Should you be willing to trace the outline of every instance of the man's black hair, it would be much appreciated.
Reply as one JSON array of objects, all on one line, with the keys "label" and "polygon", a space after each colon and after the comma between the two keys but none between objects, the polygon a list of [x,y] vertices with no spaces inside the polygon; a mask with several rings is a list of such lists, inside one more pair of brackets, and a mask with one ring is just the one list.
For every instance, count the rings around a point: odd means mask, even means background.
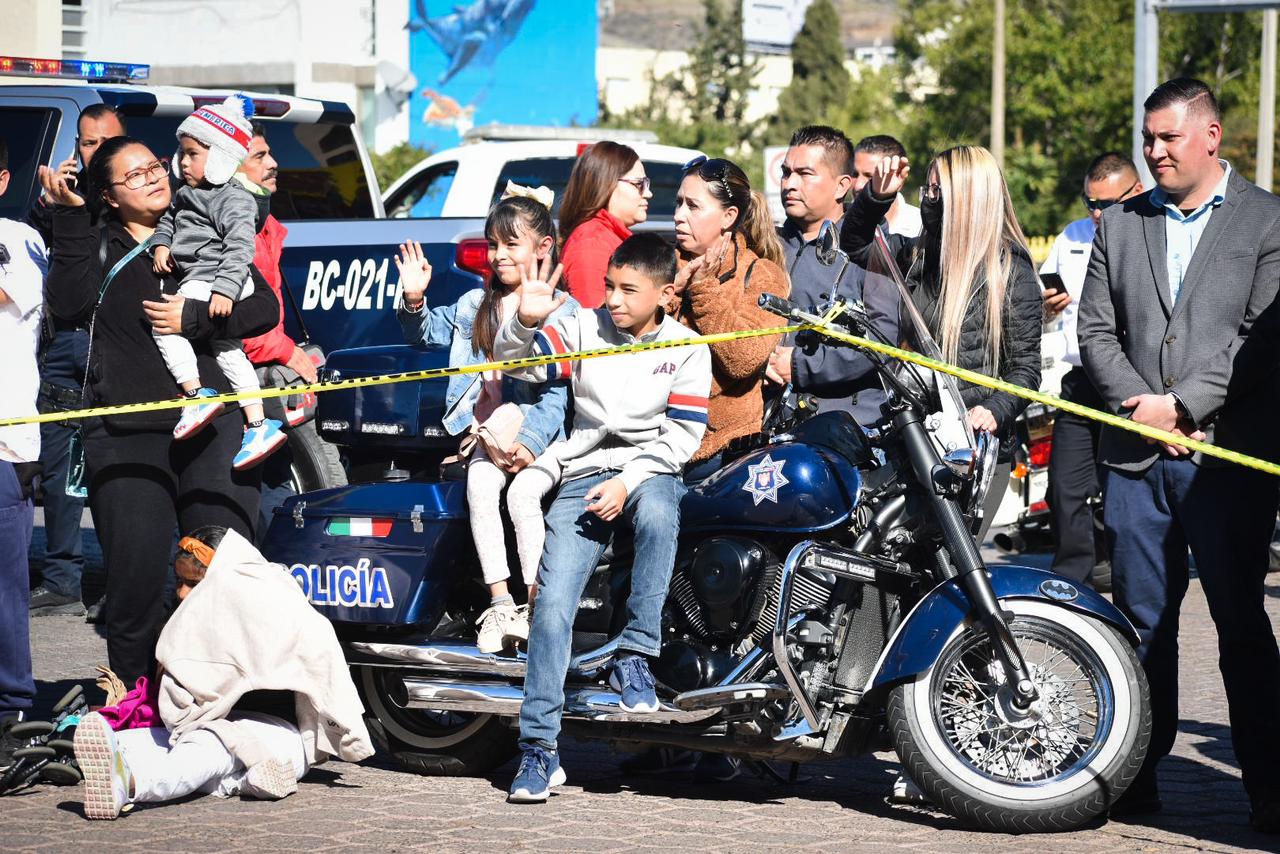
[{"label": "man's black hair", "polygon": [[907,157],[907,151],[901,142],[893,136],[881,134],[864,137],[857,142],[854,151],[873,155]]},{"label": "man's black hair", "polygon": [[124,116],[116,106],[105,103],[97,103],[90,105],[82,110],[77,120],[77,136],[79,132],[79,122],[85,118],[100,119],[109,114],[114,116],[120,124],[123,132],[127,135],[127,124]]},{"label": "man's black hair", "polygon": [[266,128],[266,123],[260,120],[254,119],[250,121],[252,132],[252,136],[267,139]]},{"label": "man's black hair", "polygon": [[609,266],[634,269],[659,286],[674,282],[677,272],[677,260],[675,248],[657,233],[645,232],[633,235],[622,242],[614,252],[609,261]]},{"label": "man's black hair", "polygon": [[1213,122],[1221,122],[1221,110],[1217,100],[1209,86],[1199,79],[1182,77],[1167,81],[1156,87],[1143,103],[1144,111],[1149,113],[1168,108],[1178,104],[1185,104],[1189,112],[1198,112]]},{"label": "man's black hair", "polygon": [[0,137],[0,171],[7,170],[9,163],[9,158],[7,141],[2,137]]},{"label": "man's black hair", "polygon": [[793,133],[788,146],[793,147],[813,145],[822,147],[825,151],[828,163],[838,175],[843,174],[852,175],[854,171],[854,149],[848,137],[838,129],[829,126],[809,125],[800,128]]},{"label": "man's black hair", "polygon": [[1139,173],[1132,159],[1121,153],[1112,151],[1103,153],[1097,157],[1089,164],[1086,174],[1086,181],[1090,183],[1103,180],[1113,175],[1122,174],[1132,175],[1136,179]]}]

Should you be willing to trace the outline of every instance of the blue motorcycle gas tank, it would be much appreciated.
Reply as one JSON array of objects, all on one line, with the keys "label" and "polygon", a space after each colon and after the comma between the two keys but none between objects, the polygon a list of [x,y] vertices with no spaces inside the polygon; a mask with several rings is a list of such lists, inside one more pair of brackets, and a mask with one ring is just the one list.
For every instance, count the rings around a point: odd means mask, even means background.
[{"label": "blue motorcycle gas tank", "polygon": [[681,504],[681,534],[703,531],[747,530],[786,533],[805,533],[821,531],[846,522],[857,503],[861,487],[861,475],[851,461],[832,449],[808,443],[792,442],[762,448],[741,457],[689,491]]}]

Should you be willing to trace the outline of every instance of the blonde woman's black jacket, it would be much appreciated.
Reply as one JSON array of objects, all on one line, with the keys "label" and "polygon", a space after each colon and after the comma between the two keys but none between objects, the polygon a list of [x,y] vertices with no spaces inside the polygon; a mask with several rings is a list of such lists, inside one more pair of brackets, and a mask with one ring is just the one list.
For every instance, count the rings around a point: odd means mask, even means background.
[{"label": "blonde woman's black jacket", "polygon": [[[1001,353],[998,366],[991,366],[987,350],[988,339],[986,319],[988,291],[984,282],[978,286],[963,321],[957,362],[960,367],[990,375],[1035,390],[1040,382],[1043,307],[1039,281],[1030,258],[1019,247],[1015,247],[1010,279],[1006,286]],[[935,339],[941,344],[940,294],[941,284],[936,259],[927,256],[919,238],[909,238],[894,234],[886,235],[888,246],[905,278],[914,303]],[[873,261],[875,231],[893,203],[876,201],[865,188],[848,209],[841,230],[841,245],[854,261],[874,271],[882,266]],[[1026,407],[1029,401],[1004,392],[993,391],[961,381],[960,392],[966,407],[983,406],[995,415],[1000,438],[1011,437],[1014,420]],[[910,322],[904,317],[902,325],[903,334],[910,334]]]},{"label": "blonde woman's black jacket", "polygon": [[[153,273],[151,256],[144,252],[132,259],[114,278],[102,299],[94,326],[85,396],[87,406],[110,405],[172,399],[181,393],[156,347],[142,302],[161,299],[161,293],[177,293],[177,280]],[[95,226],[84,207],[59,207],[54,211],[51,261],[46,280],[46,298],[51,311],[61,320],[88,324],[106,273],[138,243],[114,216]],[[207,302],[186,299],[183,310],[183,335],[193,343],[202,384],[223,393],[232,389],[217,364],[209,345],[213,339],[250,337],[270,330],[279,320],[279,303],[271,289],[254,268],[255,289],[252,295],[236,303],[229,318],[211,319]],[[170,409],[151,412],[110,416],[105,419],[111,427],[126,430],[170,431],[176,423],[181,410]],[[106,248],[105,263],[100,260],[104,228]]]}]

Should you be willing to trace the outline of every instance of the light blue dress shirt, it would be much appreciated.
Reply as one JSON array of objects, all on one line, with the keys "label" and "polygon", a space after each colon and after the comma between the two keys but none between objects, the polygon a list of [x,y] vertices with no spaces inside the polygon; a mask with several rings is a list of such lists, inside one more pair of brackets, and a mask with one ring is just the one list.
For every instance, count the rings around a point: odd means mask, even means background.
[{"label": "light blue dress shirt", "polygon": [[1167,274],[1170,291],[1171,305],[1175,305],[1189,265],[1214,209],[1223,203],[1231,170],[1230,163],[1220,160],[1224,173],[1211,198],[1186,215],[1169,199],[1165,191],[1157,187],[1151,194],[1151,202],[1165,212]]}]

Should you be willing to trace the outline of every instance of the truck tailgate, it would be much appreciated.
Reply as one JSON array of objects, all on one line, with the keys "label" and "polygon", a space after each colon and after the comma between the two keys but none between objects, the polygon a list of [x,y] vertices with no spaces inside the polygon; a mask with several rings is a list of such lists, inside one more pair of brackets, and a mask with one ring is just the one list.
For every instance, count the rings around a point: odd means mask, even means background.
[{"label": "truck tailgate", "polygon": [[[288,231],[281,262],[284,278],[302,312],[311,339],[327,350],[404,342],[393,310],[399,295],[399,277],[394,258],[402,241],[418,240],[433,270],[427,300],[430,308],[454,303],[464,292],[482,285],[481,276],[458,268],[454,261],[459,240],[483,238],[484,219],[425,219],[331,220],[285,221]],[[300,326],[286,299],[286,331],[296,339],[301,339]]]}]

